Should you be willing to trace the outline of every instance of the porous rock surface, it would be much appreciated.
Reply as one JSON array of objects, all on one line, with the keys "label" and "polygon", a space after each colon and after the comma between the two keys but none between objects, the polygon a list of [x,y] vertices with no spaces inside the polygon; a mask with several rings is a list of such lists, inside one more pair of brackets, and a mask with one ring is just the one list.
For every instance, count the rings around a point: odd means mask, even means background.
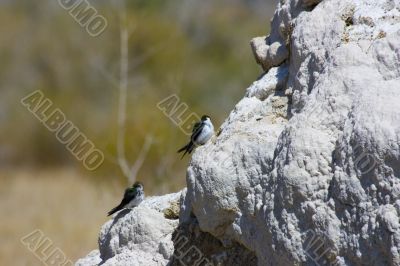
[{"label": "porous rock surface", "polygon": [[[280,0],[271,24],[270,36],[253,38],[251,44],[256,60],[266,72],[247,89],[245,97],[237,104],[212,141],[196,149],[187,171],[187,193],[181,203],[180,222],[181,233],[200,254],[208,254],[207,265],[400,265],[400,68],[400,0]],[[155,245],[147,249],[145,242],[155,243],[150,237],[138,248],[121,241],[116,245],[106,245],[99,253],[113,255],[118,248],[128,250],[126,254],[146,254],[164,264],[170,253],[163,254]],[[213,248],[203,244],[200,239],[215,239],[207,243],[218,243],[218,254],[212,254]],[[232,260],[229,250],[248,256],[245,260]],[[127,221],[128,231],[137,227],[132,219]],[[200,265],[200,257],[196,262],[188,265]],[[131,234],[119,234],[122,239]],[[169,232],[175,224],[167,225]],[[174,253],[178,245],[174,240]],[[218,258],[216,263],[212,260],[213,256]]]},{"label": "porous rock surface", "polygon": [[336,0],[315,1],[281,0],[272,21],[271,34],[267,37],[259,37],[251,41],[256,60],[267,72],[249,88],[246,97],[241,100],[221,127],[221,131],[217,139],[196,150],[188,170],[187,181],[188,188],[185,211],[194,213],[201,229],[224,241],[236,241],[255,253],[260,265],[380,265],[400,265],[400,147],[400,1]]},{"label": "porous rock surface", "polygon": [[125,266],[138,266],[142,265],[155,266],[166,265],[169,261],[174,251],[174,246],[172,240],[172,234],[178,225],[178,220],[173,217],[171,218],[165,215],[171,206],[180,200],[181,192],[157,197],[150,197],[146,199],[137,207],[123,210],[114,215],[111,220],[104,224],[101,230],[99,238],[99,250],[93,251],[84,258],[79,260],[76,264],[77,266],[90,265],[102,265],[109,266],[114,265]]}]

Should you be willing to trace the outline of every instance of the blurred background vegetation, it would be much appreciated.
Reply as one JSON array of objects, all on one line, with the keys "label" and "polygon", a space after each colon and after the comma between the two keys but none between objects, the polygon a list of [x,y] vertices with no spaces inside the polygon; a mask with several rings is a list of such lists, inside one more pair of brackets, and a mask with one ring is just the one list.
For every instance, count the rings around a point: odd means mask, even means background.
[{"label": "blurred background vegetation", "polygon": [[[55,0],[0,0],[0,128],[0,203],[3,216],[0,222],[0,265],[41,265],[39,261],[22,246],[18,239],[36,229],[42,229],[73,261],[97,247],[96,238],[100,227],[106,220],[105,213],[119,201],[124,188],[128,183],[117,162],[117,146],[118,88],[120,57],[120,8],[117,0],[89,2],[107,19],[108,27],[99,37],[91,37]],[[248,41],[253,37],[267,34],[269,22],[275,7],[275,0],[167,0],[127,0],[128,27],[131,32],[129,40],[129,68],[128,99],[125,147],[128,161],[134,162],[147,135],[153,136],[153,142],[138,175],[138,179],[144,183],[147,196],[177,191],[185,187],[185,174],[190,155],[181,161],[176,152],[189,138],[156,107],[157,103],[174,93],[189,106],[188,112],[211,115],[217,129],[245,92],[245,88],[261,74],[261,70],[255,63]],[[92,172],[86,170],[55,137],[19,102],[23,97],[39,88],[105,155],[105,160],[100,168]]]}]

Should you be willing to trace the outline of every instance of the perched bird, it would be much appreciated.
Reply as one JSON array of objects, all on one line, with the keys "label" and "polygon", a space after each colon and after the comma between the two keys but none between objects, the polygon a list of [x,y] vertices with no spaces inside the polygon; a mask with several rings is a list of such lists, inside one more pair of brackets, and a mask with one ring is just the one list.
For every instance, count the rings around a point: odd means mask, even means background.
[{"label": "perched bird", "polygon": [[193,128],[190,142],[186,145],[180,149],[179,148],[178,153],[184,151],[184,153],[181,159],[188,153],[190,154],[194,149],[197,146],[203,145],[213,136],[214,132],[214,127],[209,116],[205,115],[203,115],[200,122],[195,123],[195,124]]},{"label": "perched bird", "polygon": [[144,194],[143,185],[139,182],[135,182],[132,187],[126,189],[124,195],[124,196],[120,204],[108,212],[108,216],[109,216],[125,208],[132,208],[137,206],[143,201],[145,196]]}]

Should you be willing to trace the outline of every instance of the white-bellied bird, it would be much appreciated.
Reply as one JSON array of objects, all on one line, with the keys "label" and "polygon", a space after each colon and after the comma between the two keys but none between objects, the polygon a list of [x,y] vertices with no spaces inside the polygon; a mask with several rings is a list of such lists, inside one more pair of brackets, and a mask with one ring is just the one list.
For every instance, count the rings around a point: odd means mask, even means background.
[{"label": "white-bellied bird", "polygon": [[132,187],[126,189],[124,195],[124,196],[120,204],[108,212],[108,216],[109,216],[123,209],[128,208],[132,208],[137,206],[143,201],[145,196],[144,193],[144,189],[143,185],[139,182],[135,182]]},{"label": "white-bellied bird", "polygon": [[193,128],[191,138],[189,143],[177,151],[179,153],[184,151],[184,153],[181,158],[181,159],[188,153],[190,154],[194,149],[194,148],[198,146],[203,145],[213,136],[214,132],[214,127],[209,116],[205,115],[203,115],[200,121],[196,123],[195,124]]}]

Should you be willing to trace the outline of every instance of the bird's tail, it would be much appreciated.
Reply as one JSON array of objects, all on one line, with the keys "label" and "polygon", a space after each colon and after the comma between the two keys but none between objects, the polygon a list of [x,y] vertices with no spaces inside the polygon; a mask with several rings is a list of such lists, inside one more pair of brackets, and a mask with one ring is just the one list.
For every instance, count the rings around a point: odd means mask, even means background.
[{"label": "bird's tail", "polygon": [[183,151],[185,151],[181,158],[182,160],[184,156],[188,153],[190,154],[192,151],[194,147],[194,144],[191,140],[189,143],[177,151],[179,153]]},{"label": "bird's tail", "polygon": [[119,205],[117,206],[108,212],[107,216],[109,216],[117,212],[123,208],[121,207],[123,206]]}]

